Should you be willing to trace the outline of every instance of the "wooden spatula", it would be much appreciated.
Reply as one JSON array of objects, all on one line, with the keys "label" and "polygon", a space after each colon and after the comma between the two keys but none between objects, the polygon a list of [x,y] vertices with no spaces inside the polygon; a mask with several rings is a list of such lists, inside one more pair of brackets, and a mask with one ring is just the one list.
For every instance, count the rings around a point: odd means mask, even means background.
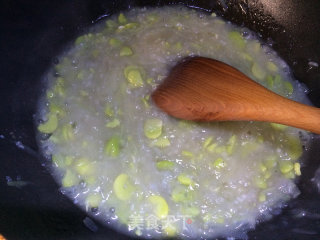
[{"label": "wooden spatula", "polygon": [[302,104],[288,99],[274,93],[249,78],[238,70],[222,62],[212,59],[201,57],[193,57],[175,66],[167,78],[158,87],[152,94],[152,98],[156,105],[168,114],[181,119],[200,121],[261,121],[278,123],[303,129],[320,134],[320,109]]}]

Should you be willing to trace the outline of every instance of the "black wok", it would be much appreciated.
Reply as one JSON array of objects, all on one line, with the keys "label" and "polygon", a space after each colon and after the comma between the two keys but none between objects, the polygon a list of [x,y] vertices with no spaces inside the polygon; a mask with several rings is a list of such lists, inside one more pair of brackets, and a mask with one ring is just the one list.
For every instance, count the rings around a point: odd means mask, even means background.
[{"label": "black wok", "polygon": [[[85,213],[72,204],[70,200],[59,192],[58,186],[47,171],[42,165],[35,138],[34,115],[38,98],[43,90],[40,83],[41,78],[47,69],[56,61],[55,57],[61,52],[66,44],[74,39],[93,23],[100,21],[103,17],[134,6],[158,6],[170,4],[183,4],[209,12],[213,10],[226,19],[249,28],[259,33],[265,41],[271,42],[282,58],[292,67],[294,76],[306,84],[310,89],[309,96],[315,106],[320,107],[320,71],[318,66],[309,62],[320,62],[320,2],[316,0],[280,0],[276,1],[258,0],[211,0],[190,0],[186,1],[170,0],[135,0],[65,1],[61,0],[25,1],[3,0],[0,4],[0,115],[0,233],[8,239],[127,239],[129,238],[97,223],[84,225]],[[287,207],[270,221],[259,224],[256,228],[248,233],[249,239],[320,239],[320,195],[315,185],[311,180],[320,163],[319,136],[316,136],[308,153],[306,166],[302,168],[302,176],[298,185],[301,191],[299,197],[289,202]],[[19,187],[8,186],[7,180],[18,180],[24,180]],[[296,216],[300,210],[305,210],[308,214],[299,218]]]}]

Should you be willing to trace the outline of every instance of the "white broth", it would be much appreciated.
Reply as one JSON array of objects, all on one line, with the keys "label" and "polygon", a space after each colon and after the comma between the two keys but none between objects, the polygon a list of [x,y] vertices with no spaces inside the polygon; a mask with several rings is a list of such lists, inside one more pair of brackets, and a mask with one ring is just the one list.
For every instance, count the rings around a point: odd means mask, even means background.
[{"label": "white broth", "polygon": [[274,210],[283,207],[288,200],[297,196],[299,191],[295,184],[296,177],[300,175],[301,156],[310,136],[304,131],[282,125],[258,122],[221,122],[203,123],[189,122],[173,118],[160,111],[150,99],[150,94],[169,72],[171,67],[184,57],[197,55],[217,59],[235,67],[256,81],[282,96],[306,103],[305,88],[292,78],[288,67],[269,46],[265,45],[248,29],[238,27],[215,16],[182,7],[164,7],[145,9],[133,9],[110,18],[105,22],[89,30],[87,34],[79,37],[59,58],[59,63],[48,72],[46,94],[39,103],[38,117],[43,120],[38,126],[41,149],[47,158],[52,160],[48,165],[64,193],[94,218],[124,233],[150,238],[176,235],[187,238],[226,236],[242,237],[259,222],[270,218]]}]

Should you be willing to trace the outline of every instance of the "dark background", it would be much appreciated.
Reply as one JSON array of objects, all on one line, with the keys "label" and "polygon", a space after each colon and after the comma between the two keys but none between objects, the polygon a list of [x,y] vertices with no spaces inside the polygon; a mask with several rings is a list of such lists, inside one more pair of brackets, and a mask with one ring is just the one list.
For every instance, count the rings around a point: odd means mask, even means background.
[{"label": "dark background", "polygon": [[[109,15],[134,6],[148,6],[180,3],[210,12],[214,9],[217,14],[239,25],[246,26],[259,33],[265,41],[272,42],[274,47],[292,68],[295,77],[308,85],[311,90],[309,96],[316,106],[320,107],[320,68],[308,65],[309,61],[320,62],[320,2],[316,0],[281,0],[277,1],[259,0],[239,1],[235,0],[169,1],[126,0],[122,1],[92,1],[58,0],[26,1],[0,0],[0,172],[0,233],[9,239],[128,239],[98,224],[98,230],[93,232],[82,223],[86,215],[72,204],[73,203],[60,193],[57,185],[46,170],[40,163],[40,157],[35,139],[35,131],[33,119],[38,98],[41,93],[40,79],[67,43],[73,40],[89,26],[96,22],[104,15]],[[271,221],[258,225],[254,231],[249,232],[250,239],[320,239],[320,196],[311,180],[320,161],[319,136],[315,136],[315,140],[307,156],[307,167],[302,168],[303,175],[299,184],[302,194],[296,199],[290,202],[285,210]],[[20,188],[7,186],[7,175],[14,180],[18,177],[29,184]],[[295,218],[298,209],[304,209],[312,213],[302,218]]]}]

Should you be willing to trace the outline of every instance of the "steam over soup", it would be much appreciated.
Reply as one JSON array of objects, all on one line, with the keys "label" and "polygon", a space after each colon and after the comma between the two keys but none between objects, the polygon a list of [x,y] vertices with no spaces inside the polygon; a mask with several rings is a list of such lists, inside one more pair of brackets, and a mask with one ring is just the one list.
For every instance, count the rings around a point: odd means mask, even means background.
[{"label": "steam over soup", "polygon": [[59,63],[49,71],[46,95],[40,100],[38,116],[43,121],[38,125],[40,146],[48,159],[49,168],[61,186],[62,191],[94,218],[120,231],[149,238],[163,236],[198,237],[233,236],[244,237],[246,232],[259,221],[271,218],[273,210],[283,207],[289,199],[297,196],[299,192],[294,182],[296,177],[300,175],[300,165],[303,147],[308,142],[309,134],[297,129],[277,124],[257,122],[221,122],[203,123],[189,122],[173,118],[160,111],[150,99],[150,94],[169,72],[170,68],[183,58],[197,55],[217,59],[235,67],[256,81],[282,96],[306,103],[305,89],[292,79],[288,66],[267,46],[262,43],[248,29],[237,27],[215,16],[180,7],[166,7],[154,9],[134,9],[110,18],[105,22],[93,28],[86,34],[77,38],[59,59]]}]

